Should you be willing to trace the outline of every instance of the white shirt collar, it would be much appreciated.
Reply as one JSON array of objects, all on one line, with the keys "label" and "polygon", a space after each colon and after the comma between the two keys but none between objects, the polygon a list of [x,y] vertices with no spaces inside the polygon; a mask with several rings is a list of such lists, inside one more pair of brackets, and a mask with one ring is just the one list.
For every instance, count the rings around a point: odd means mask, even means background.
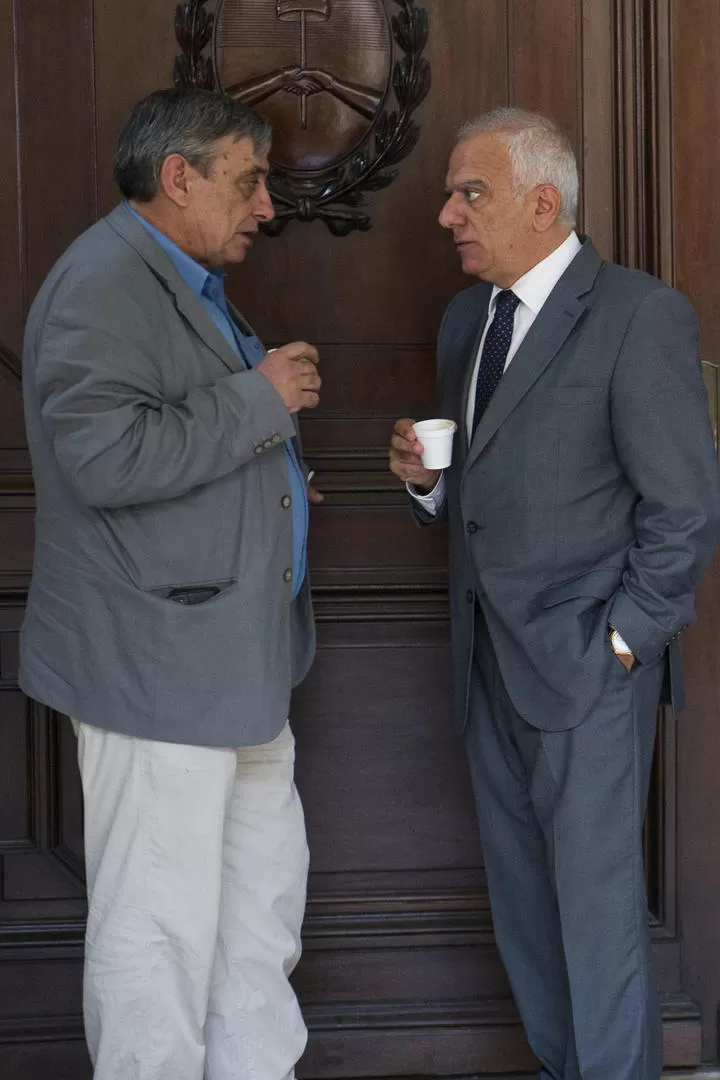
[{"label": "white shirt collar", "polygon": [[[537,315],[557,283],[583,246],[574,230],[559,247],[529,270],[512,285],[512,290],[524,305]],[[496,298],[501,288],[494,284],[490,302],[490,311],[494,310]]]}]

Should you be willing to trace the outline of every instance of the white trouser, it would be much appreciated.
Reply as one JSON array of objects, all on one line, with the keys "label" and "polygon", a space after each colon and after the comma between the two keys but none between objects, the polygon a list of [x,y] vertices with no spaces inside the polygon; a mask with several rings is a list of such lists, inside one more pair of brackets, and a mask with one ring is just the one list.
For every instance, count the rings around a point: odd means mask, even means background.
[{"label": "white trouser", "polygon": [[98,1080],[286,1080],[305,1046],[307,1034],[289,977],[299,957],[308,863],[303,810],[293,781],[294,741],[289,725],[269,744],[236,751],[157,742],[124,736],[76,723],[85,806],[85,844],[89,911],[86,942],[84,997],[86,1036]]}]

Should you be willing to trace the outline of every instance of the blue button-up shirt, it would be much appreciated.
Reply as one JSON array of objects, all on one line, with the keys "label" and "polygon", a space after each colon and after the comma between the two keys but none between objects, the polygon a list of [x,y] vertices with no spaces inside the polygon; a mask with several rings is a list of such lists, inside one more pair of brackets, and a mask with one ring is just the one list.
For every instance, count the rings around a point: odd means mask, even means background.
[{"label": "blue button-up shirt", "polygon": [[[199,300],[232,348],[247,368],[253,368],[264,356],[266,351],[257,337],[243,333],[231,318],[224,292],[224,271],[206,269],[184,252],[168,237],[127,206],[146,229],[172,262],[178,272]],[[289,439],[284,444],[288,467],[291,498],[293,537],[293,564],[292,597],[297,596],[305,578],[307,566],[307,537],[309,514],[305,479],[292,443]]]}]

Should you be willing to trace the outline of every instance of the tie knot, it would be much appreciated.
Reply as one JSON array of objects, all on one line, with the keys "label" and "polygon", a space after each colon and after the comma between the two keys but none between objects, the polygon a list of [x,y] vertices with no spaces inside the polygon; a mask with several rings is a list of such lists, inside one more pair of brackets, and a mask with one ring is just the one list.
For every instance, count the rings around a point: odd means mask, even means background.
[{"label": "tie knot", "polygon": [[496,305],[496,311],[504,313],[513,314],[520,302],[519,297],[511,290],[502,290],[497,294]]}]

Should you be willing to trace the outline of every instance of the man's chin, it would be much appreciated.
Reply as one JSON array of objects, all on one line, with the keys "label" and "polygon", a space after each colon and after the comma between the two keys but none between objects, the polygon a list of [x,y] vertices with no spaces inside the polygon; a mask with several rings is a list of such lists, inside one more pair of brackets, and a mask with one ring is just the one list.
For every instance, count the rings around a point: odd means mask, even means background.
[{"label": "man's chin", "polygon": [[237,234],[225,251],[225,255],[227,263],[237,264],[244,261],[253,244],[253,238],[248,234]]},{"label": "man's chin", "polygon": [[459,252],[460,256],[462,273],[473,276],[481,280],[487,280],[488,267],[478,259],[473,257],[472,252],[461,249]]}]

